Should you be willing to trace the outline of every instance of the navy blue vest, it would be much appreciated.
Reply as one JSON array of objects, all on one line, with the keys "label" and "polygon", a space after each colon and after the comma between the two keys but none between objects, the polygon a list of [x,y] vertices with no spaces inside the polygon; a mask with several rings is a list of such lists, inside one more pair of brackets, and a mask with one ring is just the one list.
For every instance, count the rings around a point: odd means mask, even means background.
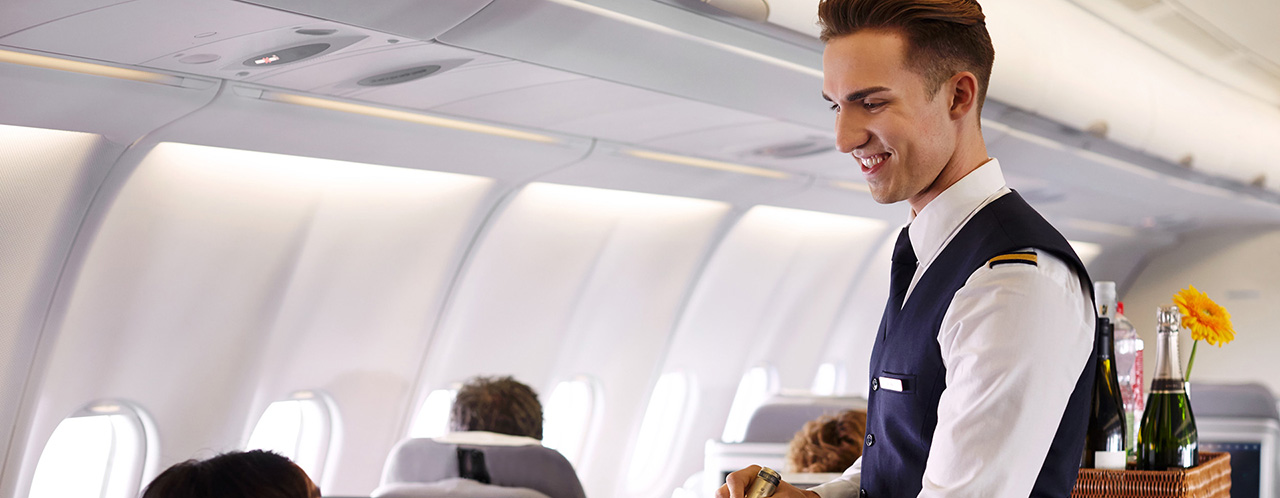
[{"label": "navy blue vest", "polygon": [[[947,374],[936,338],[952,297],[973,273],[993,257],[1025,248],[1035,248],[1053,254],[1074,268],[1082,282],[1092,287],[1084,267],[1067,241],[1014,191],[988,204],[971,218],[936,258],[918,282],[900,312],[892,313],[887,305],[869,362],[872,387],[869,396],[866,446],[863,455],[860,495],[881,498],[914,498],[921,492],[924,469],[937,423],[937,409]],[[1082,371],[1031,493],[1032,497],[1068,497],[1074,485],[1083,450],[1096,357],[1092,352]],[[879,377],[901,380],[902,392],[879,388]]]}]

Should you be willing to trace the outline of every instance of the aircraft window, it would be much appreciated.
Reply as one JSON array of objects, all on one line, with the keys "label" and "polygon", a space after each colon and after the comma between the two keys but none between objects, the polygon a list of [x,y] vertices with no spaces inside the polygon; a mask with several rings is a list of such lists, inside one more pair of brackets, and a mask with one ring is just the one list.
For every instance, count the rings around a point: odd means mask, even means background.
[{"label": "aircraft window", "polygon": [[825,363],[820,365],[815,376],[811,389],[813,394],[831,396],[844,393],[844,381],[846,374],[843,363]]},{"label": "aircraft window", "polygon": [[776,374],[773,367],[759,366],[751,369],[744,375],[739,384],[728,416],[722,438],[726,442],[741,442],[745,435],[747,425],[751,415],[765,400],[771,394],[776,391]]},{"label": "aircraft window", "polygon": [[335,412],[332,401],[325,394],[314,391],[298,391],[288,399],[274,402],[269,405],[255,427],[246,446],[247,449],[260,449],[274,451],[293,460],[316,482],[320,482],[329,451],[330,443],[337,428]]},{"label": "aircraft window", "polygon": [[586,442],[592,428],[592,423],[596,405],[596,384],[591,378],[581,377],[573,380],[560,382],[552,392],[545,409],[544,445],[557,450],[575,466],[579,464]]},{"label": "aircraft window", "polygon": [[410,431],[410,437],[417,438],[433,438],[443,436],[448,430],[448,425],[453,404],[457,393],[456,389],[438,389],[431,392],[420,407]]},{"label": "aircraft window", "polygon": [[692,384],[685,374],[680,372],[669,372],[661,376],[651,396],[643,418],[627,476],[627,488],[632,493],[640,493],[651,490],[652,483],[661,481],[660,477],[664,471],[668,470],[665,465],[669,460],[677,441],[688,403]]},{"label": "aircraft window", "polygon": [[49,439],[38,461],[29,496],[35,498],[77,496],[89,496],[109,498],[123,498],[135,496],[141,488],[144,472],[152,462],[148,462],[150,440],[154,440],[154,430],[142,410],[123,402],[111,401],[92,404],[60,422]]}]

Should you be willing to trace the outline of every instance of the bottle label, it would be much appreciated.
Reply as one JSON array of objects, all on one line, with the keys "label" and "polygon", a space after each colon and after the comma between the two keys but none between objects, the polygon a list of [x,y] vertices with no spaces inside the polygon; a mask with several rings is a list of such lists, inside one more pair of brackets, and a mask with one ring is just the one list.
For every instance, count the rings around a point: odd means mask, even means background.
[{"label": "bottle label", "polygon": [[1094,461],[1096,469],[1124,470],[1127,462],[1127,456],[1125,451],[1095,451]]},{"label": "bottle label", "polygon": [[1158,378],[1153,380],[1151,388],[1152,392],[1163,393],[1179,393],[1183,392],[1183,383],[1180,379]]}]

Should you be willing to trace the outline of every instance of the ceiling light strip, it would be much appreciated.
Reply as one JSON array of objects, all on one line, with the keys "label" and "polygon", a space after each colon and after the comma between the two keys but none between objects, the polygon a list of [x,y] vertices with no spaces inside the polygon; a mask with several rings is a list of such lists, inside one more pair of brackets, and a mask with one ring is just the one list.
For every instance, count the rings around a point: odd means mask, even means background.
[{"label": "ceiling light strip", "polygon": [[447,128],[458,130],[543,143],[560,143],[559,139],[550,136],[495,126],[404,111],[285,93],[273,92],[265,92],[261,98],[268,100],[285,103],[348,113]]},{"label": "ceiling light strip", "polygon": [[77,61],[28,53],[5,50],[0,50],[0,62],[99,76],[136,81],[177,86],[183,86],[184,78],[176,76],[86,62]]},{"label": "ceiling light strip", "polygon": [[749,58],[819,78],[823,77],[823,71],[782,59],[735,46],[710,40],[686,33],[655,23],[584,3],[574,0],[549,0],[555,3],[619,21],[669,36],[699,43]]},{"label": "ceiling light strip", "polygon": [[791,176],[786,173],[774,170],[725,162],[642,150],[629,149],[622,152],[628,155],[639,158],[689,166],[777,179],[786,179]]}]

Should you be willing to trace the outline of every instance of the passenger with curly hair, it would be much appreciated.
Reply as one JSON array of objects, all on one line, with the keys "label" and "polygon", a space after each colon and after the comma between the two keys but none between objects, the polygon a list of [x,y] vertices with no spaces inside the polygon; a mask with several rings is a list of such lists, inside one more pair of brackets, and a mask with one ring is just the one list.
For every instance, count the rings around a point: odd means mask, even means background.
[{"label": "passenger with curly hair", "polygon": [[834,415],[824,415],[817,419],[807,422],[801,430],[797,432],[791,442],[786,455],[786,467],[790,472],[809,473],[839,473],[847,469],[861,456],[866,427],[866,412],[859,410],[848,410]]}]

